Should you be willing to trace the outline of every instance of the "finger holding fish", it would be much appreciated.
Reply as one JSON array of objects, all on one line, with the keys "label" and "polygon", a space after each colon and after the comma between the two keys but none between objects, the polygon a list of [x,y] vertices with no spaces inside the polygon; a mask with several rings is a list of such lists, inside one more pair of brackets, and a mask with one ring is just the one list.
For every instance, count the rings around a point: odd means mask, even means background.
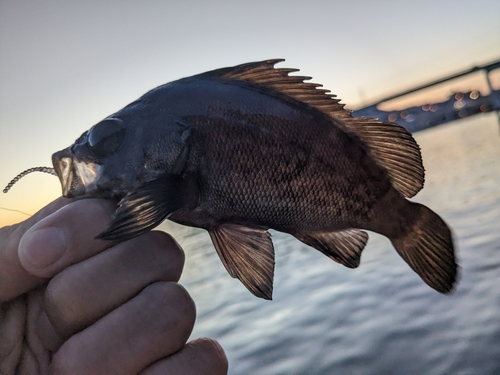
[{"label": "finger holding fish", "polygon": [[19,258],[22,265],[28,272],[42,278],[50,278],[69,266],[78,263],[111,247],[111,243],[93,239],[101,230],[106,227],[109,216],[115,209],[115,203],[109,200],[77,200],[55,212],[51,215],[39,221],[26,232],[19,243]]},{"label": "finger holding fish", "polygon": [[[13,373],[16,368],[23,373],[106,373],[137,374],[154,363],[163,364],[158,368],[182,369],[187,372],[202,367],[214,373],[226,373],[227,360],[222,349],[214,356],[214,350],[195,342],[171,362],[169,356],[184,347],[194,325],[195,307],[188,293],[177,283],[182,271],[184,255],[178,244],[166,233],[153,231],[113,246],[108,242],[92,238],[106,227],[115,203],[90,199],[74,201],[61,197],[26,221],[11,227],[2,228],[0,248],[3,259],[0,263],[0,276],[2,280],[0,294],[4,315],[0,322],[1,343],[6,343],[0,363],[0,372]],[[54,239],[49,238],[50,234],[39,232],[58,229],[64,234],[64,251],[54,252]],[[205,359],[191,364],[185,360],[198,356]],[[77,222],[85,219],[85,226]],[[13,267],[13,259],[20,267]]]},{"label": "finger holding fish", "polygon": [[127,302],[112,311],[76,335],[70,337],[59,349],[52,359],[51,368],[53,373],[90,374],[138,374],[149,365],[174,353],[183,347],[189,337],[194,324],[195,314],[195,308],[193,302],[183,287],[173,282],[157,282],[149,285]]},{"label": "finger holding fish", "polygon": [[0,302],[7,301],[12,299],[45,282],[46,280],[45,276],[32,274],[25,269],[20,258],[19,246],[25,235],[34,226],[40,221],[72,202],[72,200],[61,197],[56,200],[45,207],[26,220],[18,224],[0,228]]},{"label": "finger holding fish", "polygon": [[177,282],[180,277],[183,265],[184,257],[182,250],[170,236],[162,232],[154,231],[119,244],[82,262],[65,269],[49,281],[45,295],[44,308],[50,324],[61,338],[67,338],[98,320],[116,308],[124,304],[138,294],[149,285],[156,282]]}]

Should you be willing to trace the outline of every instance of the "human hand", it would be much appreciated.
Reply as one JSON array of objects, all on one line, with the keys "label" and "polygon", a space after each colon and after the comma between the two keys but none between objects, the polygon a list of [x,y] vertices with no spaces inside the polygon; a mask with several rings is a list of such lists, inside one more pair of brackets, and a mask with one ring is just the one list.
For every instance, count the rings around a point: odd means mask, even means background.
[{"label": "human hand", "polygon": [[209,339],[199,339],[186,344],[195,321],[195,306],[186,290],[178,284],[184,261],[183,251],[170,236],[162,232],[154,231],[116,245],[93,238],[105,229],[115,208],[111,202],[94,199],[74,201],[61,197],[24,222],[0,229],[0,374],[69,374],[227,374],[227,360],[219,343]]}]

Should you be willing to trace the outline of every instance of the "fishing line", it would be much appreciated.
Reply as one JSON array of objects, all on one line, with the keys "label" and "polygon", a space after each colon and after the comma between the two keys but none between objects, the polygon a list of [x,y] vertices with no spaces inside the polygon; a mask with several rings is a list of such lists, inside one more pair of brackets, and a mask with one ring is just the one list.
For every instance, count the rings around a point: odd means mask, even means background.
[{"label": "fishing line", "polygon": [[54,168],[46,167],[35,167],[26,170],[19,174],[7,184],[7,186],[3,189],[3,193],[7,193],[12,187],[12,186],[25,176],[33,172],[40,172],[47,173],[53,175],[57,175]]}]

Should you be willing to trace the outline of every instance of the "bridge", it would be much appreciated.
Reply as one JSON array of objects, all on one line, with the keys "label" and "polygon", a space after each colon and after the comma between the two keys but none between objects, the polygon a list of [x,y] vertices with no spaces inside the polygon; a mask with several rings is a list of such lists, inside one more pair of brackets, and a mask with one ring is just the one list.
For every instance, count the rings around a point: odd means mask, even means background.
[{"label": "bridge", "polygon": [[[489,63],[475,67],[418,86],[389,96],[384,97],[371,104],[353,111],[354,116],[365,116],[376,117],[383,120],[396,122],[405,127],[410,131],[416,131],[457,119],[463,117],[485,112],[496,111],[500,127],[500,90],[494,90],[491,81],[490,73],[494,70],[500,68],[500,59]],[[485,72],[485,77],[490,93],[482,98],[476,90],[469,93],[458,93],[453,97],[444,102],[422,107],[414,107],[399,111],[383,111],[376,108],[382,103],[414,93],[418,91],[472,74],[481,71]]]}]

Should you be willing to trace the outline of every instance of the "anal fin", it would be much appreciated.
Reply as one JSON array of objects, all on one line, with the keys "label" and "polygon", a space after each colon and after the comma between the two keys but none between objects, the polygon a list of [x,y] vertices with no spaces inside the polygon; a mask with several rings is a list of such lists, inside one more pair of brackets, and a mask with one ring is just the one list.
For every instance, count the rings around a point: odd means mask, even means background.
[{"label": "anal fin", "polygon": [[269,232],[265,229],[261,228],[250,227],[234,224],[226,223],[214,227],[209,230],[209,233],[219,256],[226,269],[231,276],[240,280],[251,293],[258,297],[270,300],[272,299],[274,268],[274,249]]},{"label": "anal fin", "polygon": [[365,246],[368,240],[368,234],[362,230],[356,229],[348,229],[348,230],[329,232],[313,232],[297,234],[294,234],[295,237],[306,244],[318,250],[333,260],[349,268],[355,268],[359,266],[361,253]]}]

